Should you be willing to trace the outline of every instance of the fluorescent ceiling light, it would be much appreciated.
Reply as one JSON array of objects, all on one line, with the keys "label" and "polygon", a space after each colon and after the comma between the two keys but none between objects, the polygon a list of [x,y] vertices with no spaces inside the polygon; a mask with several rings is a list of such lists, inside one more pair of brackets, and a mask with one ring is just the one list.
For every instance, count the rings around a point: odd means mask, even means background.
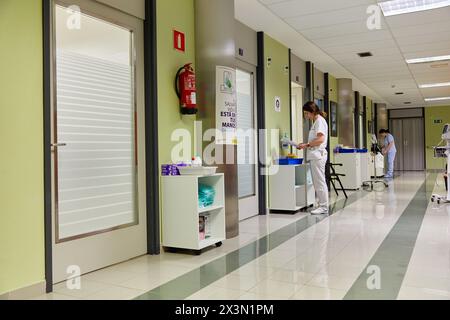
[{"label": "fluorescent ceiling light", "polygon": [[450,82],[445,82],[447,83],[441,83],[427,84],[419,85],[419,88],[423,89],[426,88],[430,88],[445,87],[450,86]]},{"label": "fluorescent ceiling light", "polygon": [[441,101],[450,100],[450,97],[440,97],[438,98],[426,98],[425,100],[426,102]]},{"label": "fluorescent ceiling light", "polygon": [[390,16],[410,13],[440,8],[450,6],[450,0],[393,0],[389,1],[379,2],[379,6],[380,6],[383,12],[384,16]]},{"label": "fluorescent ceiling light", "polygon": [[427,63],[439,61],[443,61],[450,60],[450,55],[444,55],[446,56],[441,56],[429,57],[412,59],[408,59],[405,61],[409,64]]}]

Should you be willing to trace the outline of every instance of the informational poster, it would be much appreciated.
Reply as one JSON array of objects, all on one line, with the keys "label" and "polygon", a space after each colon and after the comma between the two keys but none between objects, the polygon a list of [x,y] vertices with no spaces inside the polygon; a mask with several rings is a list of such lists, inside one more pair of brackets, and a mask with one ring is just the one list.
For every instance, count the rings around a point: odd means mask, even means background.
[{"label": "informational poster", "polygon": [[237,145],[237,105],[236,82],[236,70],[232,68],[220,66],[216,66],[216,129],[221,132],[221,136],[216,137],[216,144]]},{"label": "informational poster", "polygon": [[331,136],[334,137],[338,137],[338,107],[337,103],[333,102],[330,102],[330,115],[331,121],[330,119],[331,125]]}]

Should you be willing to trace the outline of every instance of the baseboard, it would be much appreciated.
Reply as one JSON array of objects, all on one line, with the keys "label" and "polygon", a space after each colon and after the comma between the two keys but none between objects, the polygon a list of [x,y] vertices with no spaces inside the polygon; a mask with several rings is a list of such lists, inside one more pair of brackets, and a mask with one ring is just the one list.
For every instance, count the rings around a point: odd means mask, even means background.
[{"label": "baseboard", "polygon": [[47,282],[43,281],[36,284],[26,287],[22,288],[3,294],[0,295],[0,300],[25,300],[33,298],[42,295],[46,293],[46,283]]}]

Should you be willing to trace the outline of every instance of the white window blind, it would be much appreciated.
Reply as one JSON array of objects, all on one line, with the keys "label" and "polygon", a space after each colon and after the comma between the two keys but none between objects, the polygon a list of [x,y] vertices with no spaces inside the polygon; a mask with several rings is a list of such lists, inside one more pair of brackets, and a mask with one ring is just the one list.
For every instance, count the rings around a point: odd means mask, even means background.
[{"label": "white window blind", "polygon": [[252,196],[256,194],[255,181],[255,152],[254,123],[253,90],[252,74],[237,70],[237,88],[238,122],[239,133],[238,138],[238,173],[239,197],[242,198]]},{"label": "white window blind", "polygon": [[[56,110],[57,142],[65,145],[57,148],[57,193],[58,235],[60,240],[136,223],[137,216],[136,201],[135,119],[134,104],[134,75],[131,61],[132,35],[129,31],[106,22],[83,15],[84,28],[69,34],[67,30],[57,33],[56,78]],[[92,40],[92,33],[99,36],[95,44],[86,47]],[[60,9],[61,16],[66,13]],[[116,41],[119,36],[122,41]]]}]

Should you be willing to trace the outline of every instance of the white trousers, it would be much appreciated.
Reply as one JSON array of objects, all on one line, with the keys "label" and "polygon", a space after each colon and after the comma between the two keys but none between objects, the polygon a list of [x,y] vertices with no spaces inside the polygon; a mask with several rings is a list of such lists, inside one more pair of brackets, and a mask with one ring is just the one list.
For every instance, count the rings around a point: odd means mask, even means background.
[{"label": "white trousers", "polygon": [[310,162],[313,182],[317,197],[319,201],[319,207],[328,209],[329,205],[329,193],[325,174],[327,159],[327,155],[322,158],[323,159],[317,160],[311,160]]}]

